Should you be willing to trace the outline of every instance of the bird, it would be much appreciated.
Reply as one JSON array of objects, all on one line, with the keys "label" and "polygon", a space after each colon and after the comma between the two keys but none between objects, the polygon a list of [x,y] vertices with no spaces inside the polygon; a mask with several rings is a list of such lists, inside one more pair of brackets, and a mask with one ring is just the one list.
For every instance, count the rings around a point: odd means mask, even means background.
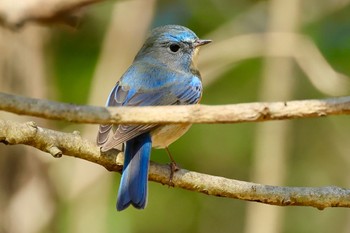
[{"label": "bird", "polygon": [[[108,96],[106,106],[150,106],[173,105],[185,105],[198,104],[202,96],[202,85],[201,76],[196,64],[199,48],[211,42],[211,40],[199,39],[195,33],[186,27],[178,25],[166,25],[157,27],[150,31],[143,45],[135,57],[133,62],[116,84]],[[167,147],[184,134],[190,128],[191,124],[170,124],[162,125],[154,124],[136,125],[126,124],[112,125],[105,124],[98,127],[97,144],[102,152],[123,146],[124,152],[124,163],[117,198],[116,210],[122,211],[131,205],[138,209],[144,209],[147,203],[148,187],[148,174],[151,148],[165,148],[171,160],[176,164]]]}]

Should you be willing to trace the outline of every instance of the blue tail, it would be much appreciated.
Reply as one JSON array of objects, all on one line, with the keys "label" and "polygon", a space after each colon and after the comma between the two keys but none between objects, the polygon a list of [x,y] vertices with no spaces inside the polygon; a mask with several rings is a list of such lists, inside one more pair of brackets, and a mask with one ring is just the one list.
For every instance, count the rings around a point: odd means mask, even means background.
[{"label": "blue tail", "polygon": [[146,205],[147,200],[147,196],[148,170],[152,144],[151,137],[149,133],[145,133],[137,137],[126,142],[126,146],[124,155],[125,157],[122,176],[118,193],[117,202],[116,206],[118,211],[124,210],[126,208],[131,204],[136,208],[140,209],[144,209]]}]

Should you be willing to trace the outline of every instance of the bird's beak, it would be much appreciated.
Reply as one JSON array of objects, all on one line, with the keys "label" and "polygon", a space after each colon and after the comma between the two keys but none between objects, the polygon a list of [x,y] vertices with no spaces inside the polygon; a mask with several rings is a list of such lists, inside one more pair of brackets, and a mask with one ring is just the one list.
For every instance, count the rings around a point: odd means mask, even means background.
[{"label": "bird's beak", "polygon": [[212,40],[203,40],[199,39],[194,42],[194,47],[198,47],[212,42]]}]

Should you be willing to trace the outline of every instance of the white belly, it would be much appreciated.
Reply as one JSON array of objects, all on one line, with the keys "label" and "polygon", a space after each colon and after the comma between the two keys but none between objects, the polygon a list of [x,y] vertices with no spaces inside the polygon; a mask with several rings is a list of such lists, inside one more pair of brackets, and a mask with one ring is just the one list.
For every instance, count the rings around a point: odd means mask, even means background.
[{"label": "white belly", "polygon": [[151,132],[152,140],[152,146],[155,148],[163,148],[167,147],[176,140],[184,134],[190,128],[191,124],[171,124],[167,125],[161,126]]}]

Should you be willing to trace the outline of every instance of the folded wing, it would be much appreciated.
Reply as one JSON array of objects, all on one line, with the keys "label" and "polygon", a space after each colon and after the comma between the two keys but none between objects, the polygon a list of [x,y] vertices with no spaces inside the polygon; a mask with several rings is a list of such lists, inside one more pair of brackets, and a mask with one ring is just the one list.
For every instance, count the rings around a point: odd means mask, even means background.
[{"label": "folded wing", "polygon": [[[108,106],[150,106],[173,105],[185,105],[198,103],[201,97],[202,87],[200,80],[195,76],[174,78],[173,76],[163,85],[159,85],[159,78],[154,79],[158,83],[152,83],[152,77],[144,77],[149,79],[133,86],[129,78],[126,83],[123,79],[117,83],[110,94],[106,104]],[[135,137],[151,130],[157,126],[156,124],[142,125],[123,125],[114,126],[110,125],[100,125],[97,140],[97,145],[102,146],[101,151],[107,151]],[[112,136],[110,136],[111,133],[111,129],[115,129]],[[160,76],[163,72],[159,72]]]}]

